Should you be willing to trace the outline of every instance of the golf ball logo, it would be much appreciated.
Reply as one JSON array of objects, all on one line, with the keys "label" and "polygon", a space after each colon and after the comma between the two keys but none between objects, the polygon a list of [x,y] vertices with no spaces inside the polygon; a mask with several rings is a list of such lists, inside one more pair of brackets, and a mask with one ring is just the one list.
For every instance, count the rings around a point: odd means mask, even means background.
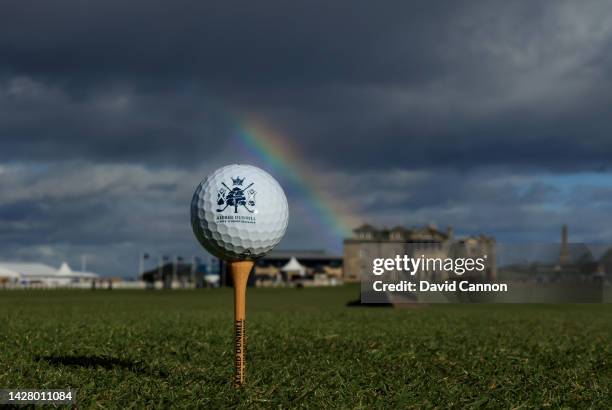
[{"label": "golf ball logo", "polygon": [[233,187],[231,189],[225,182],[221,182],[222,186],[218,189],[217,198],[217,203],[218,207],[215,211],[222,212],[229,208],[236,214],[243,208],[250,213],[257,213],[254,208],[256,204],[255,199],[256,192],[253,188],[254,182],[252,182],[244,188],[243,186],[245,179],[239,177],[231,178]]}]

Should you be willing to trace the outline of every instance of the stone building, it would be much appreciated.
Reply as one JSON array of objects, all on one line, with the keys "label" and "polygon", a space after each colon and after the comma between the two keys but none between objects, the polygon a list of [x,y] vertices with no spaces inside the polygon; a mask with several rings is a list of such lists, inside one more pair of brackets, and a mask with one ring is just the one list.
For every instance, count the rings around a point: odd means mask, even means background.
[{"label": "stone building", "polygon": [[[478,257],[487,254],[485,274],[485,279],[492,280],[496,279],[496,243],[494,238],[484,235],[459,239],[455,239],[452,227],[448,227],[445,231],[440,231],[433,225],[410,229],[400,226],[389,229],[378,229],[371,225],[364,224],[353,231],[353,237],[344,240],[344,282],[358,281],[364,276],[372,273],[372,263],[375,258],[393,258],[397,255],[413,257],[437,258]],[[449,274],[443,271],[422,272],[431,279],[444,280]]]}]

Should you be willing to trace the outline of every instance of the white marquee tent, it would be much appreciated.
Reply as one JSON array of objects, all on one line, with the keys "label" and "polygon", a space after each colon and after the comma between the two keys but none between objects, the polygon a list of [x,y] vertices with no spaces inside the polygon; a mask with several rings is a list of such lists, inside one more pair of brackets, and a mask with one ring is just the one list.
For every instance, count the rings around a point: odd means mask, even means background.
[{"label": "white marquee tent", "polygon": [[296,274],[302,277],[306,275],[306,268],[302,265],[299,262],[295,257],[291,257],[291,258],[281,269],[281,271],[286,272],[286,273],[295,275]]},{"label": "white marquee tent", "polygon": [[6,262],[0,262],[0,279],[5,279],[26,285],[31,284],[39,284],[43,286],[62,286],[69,285],[73,283],[86,282],[99,278],[99,275],[91,272],[72,271],[65,261],[59,269],[40,263]]},{"label": "white marquee tent", "polygon": [[68,278],[85,279],[95,279],[99,278],[99,275],[91,272],[79,271],[73,271],[66,262],[63,262],[61,266],[57,271],[56,277]]}]

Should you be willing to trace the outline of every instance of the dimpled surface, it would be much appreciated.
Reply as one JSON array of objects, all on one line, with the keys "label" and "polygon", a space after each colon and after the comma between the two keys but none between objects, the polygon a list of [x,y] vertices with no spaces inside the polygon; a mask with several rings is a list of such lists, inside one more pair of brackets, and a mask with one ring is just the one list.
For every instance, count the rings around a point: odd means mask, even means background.
[{"label": "dimpled surface", "polygon": [[248,165],[228,165],[217,170],[205,178],[196,189],[191,204],[191,220],[194,233],[199,242],[212,254],[224,260],[231,261],[256,259],[264,255],[277,245],[285,233],[288,222],[288,206],[284,192],[276,180],[266,172],[256,167]]}]

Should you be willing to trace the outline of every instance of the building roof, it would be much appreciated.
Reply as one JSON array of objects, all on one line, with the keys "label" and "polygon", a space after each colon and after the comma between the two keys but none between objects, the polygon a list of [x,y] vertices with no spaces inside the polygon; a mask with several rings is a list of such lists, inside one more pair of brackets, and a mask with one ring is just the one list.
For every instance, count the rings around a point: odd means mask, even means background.
[{"label": "building roof", "polygon": [[20,275],[19,273],[4,267],[0,266],[0,278],[12,278],[16,279],[20,277]]},{"label": "building roof", "polygon": [[311,260],[315,259],[317,260],[342,259],[342,256],[330,254],[323,250],[275,250],[267,254],[261,259],[290,259],[293,257],[300,260]]},{"label": "building roof", "polygon": [[4,270],[8,270],[17,273],[21,276],[40,277],[55,276],[57,270],[51,266],[40,263],[33,263],[11,262],[0,262],[0,267]]},{"label": "building roof", "polygon": [[11,271],[14,278],[16,273],[17,277],[38,278],[54,277],[75,278],[97,278],[100,276],[92,272],[86,272],[72,271],[66,262],[63,263],[59,270],[48,265],[40,263],[7,262],[0,262],[0,277],[5,277],[9,275]]},{"label": "building roof", "polygon": [[[349,243],[357,241],[368,241],[372,242],[385,241],[418,242],[439,242],[449,239],[449,231],[443,232],[438,229],[432,224],[419,228],[408,228],[398,225],[390,229],[386,228],[378,229],[369,224],[365,224],[353,230],[355,236],[344,240]],[[369,234],[364,237],[359,234]],[[399,233],[399,237],[395,236]]]},{"label": "building roof", "polygon": [[457,242],[460,243],[467,243],[472,241],[481,243],[484,242],[496,242],[495,238],[491,236],[488,236],[484,234],[482,234],[475,236],[476,235],[469,236],[458,240]]}]

